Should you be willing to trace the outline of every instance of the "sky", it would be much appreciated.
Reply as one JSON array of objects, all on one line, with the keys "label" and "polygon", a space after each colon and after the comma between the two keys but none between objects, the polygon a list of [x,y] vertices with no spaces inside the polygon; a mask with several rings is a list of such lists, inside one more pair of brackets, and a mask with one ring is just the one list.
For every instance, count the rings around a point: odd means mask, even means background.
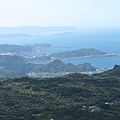
[{"label": "sky", "polygon": [[0,0],[0,27],[7,27],[26,26],[71,26],[81,28],[120,28],[120,0]]}]

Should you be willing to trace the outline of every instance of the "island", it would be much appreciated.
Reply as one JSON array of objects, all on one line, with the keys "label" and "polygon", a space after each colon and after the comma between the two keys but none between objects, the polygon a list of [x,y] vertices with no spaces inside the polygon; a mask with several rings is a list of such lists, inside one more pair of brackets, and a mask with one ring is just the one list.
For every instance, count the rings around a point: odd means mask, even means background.
[{"label": "island", "polygon": [[72,51],[60,52],[49,55],[52,59],[67,59],[81,57],[93,57],[108,54],[99,50],[97,50],[93,48],[87,48],[85,49],[74,50]]}]

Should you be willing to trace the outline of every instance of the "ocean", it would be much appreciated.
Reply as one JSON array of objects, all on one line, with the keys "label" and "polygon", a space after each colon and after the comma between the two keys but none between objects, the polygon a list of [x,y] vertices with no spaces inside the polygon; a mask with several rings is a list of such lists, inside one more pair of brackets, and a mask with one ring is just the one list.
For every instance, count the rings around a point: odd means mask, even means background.
[{"label": "ocean", "polygon": [[110,68],[110,69],[114,67],[116,65],[120,65],[120,56],[111,56],[109,57],[98,57],[84,58],[80,58],[65,60],[61,60],[65,63],[71,63],[75,65],[86,63],[89,63],[93,66],[97,68]]},{"label": "ocean", "polygon": [[[60,34],[41,36],[32,36],[22,37],[0,38],[0,44],[15,44],[19,45],[36,44],[42,44],[40,43],[50,44],[54,46],[54,48],[48,48],[44,50],[49,51],[49,53],[63,52],[64,51],[80,49],[85,48],[94,48],[100,50],[109,54],[120,54],[120,36],[119,32],[115,32],[115,31],[113,32],[98,32],[82,34],[83,33],[69,34]],[[105,67],[110,68],[114,67],[115,64],[119,64],[120,66],[120,57],[118,56],[113,56],[109,57],[102,57],[84,58],[79,58],[68,60],[63,60],[63,62],[67,63],[69,62],[75,64],[81,64],[85,62],[87,62],[94,66],[94,67],[105,68]]]}]

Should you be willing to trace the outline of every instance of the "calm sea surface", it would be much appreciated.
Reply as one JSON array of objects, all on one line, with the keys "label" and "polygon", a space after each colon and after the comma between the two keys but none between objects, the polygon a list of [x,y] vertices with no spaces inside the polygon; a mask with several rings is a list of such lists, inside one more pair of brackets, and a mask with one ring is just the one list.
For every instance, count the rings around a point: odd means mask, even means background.
[{"label": "calm sea surface", "polygon": [[64,63],[72,63],[76,65],[78,64],[82,64],[86,62],[91,64],[93,66],[99,68],[113,68],[114,66],[114,65],[118,64],[116,65],[120,65],[120,56],[113,56],[109,57],[99,57],[85,58],[79,58],[68,60],[63,60]]},{"label": "calm sea surface", "polygon": [[[54,46],[62,46],[71,47],[69,48],[70,50],[73,49],[90,48],[93,48],[98,49],[105,52],[110,53],[120,53],[120,35],[119,33],[115,34],[108,34],[103,33],[99,34],[88,34],[84,35],[78,34],[58,35],[39,36],[20,37],[6,38],[0,38],[0,44],[17,44],[21,45],[30,44],[38,44],[43,43],[52,44]],[[65,51],[67,49],[61,49],[61,50]],[[56,49],[57,50],[56,52],[60,49]]]}]

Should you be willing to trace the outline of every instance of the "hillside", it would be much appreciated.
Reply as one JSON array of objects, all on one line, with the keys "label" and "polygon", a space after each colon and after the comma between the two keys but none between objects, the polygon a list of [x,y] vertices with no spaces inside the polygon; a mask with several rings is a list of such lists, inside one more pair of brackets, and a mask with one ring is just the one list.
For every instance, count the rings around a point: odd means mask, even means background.
[{"label": "hillside", "polygon": [[62,60],[57,59],[55,60],[54,61],[44,65],[37,65],[36,69],[35,67],[35,72],[40,72],[38,71],[43,72],[47,72],[51,73],[54,72],[52,73],[65,72],[81,72],[90,71],[94,71],[97,69],[95,68],[88,63],[81,64],[77,65],[74,65],[71,63],[66,64],[61,61]]},{"label": "hillside", "polygon": [[8,53],[6,52],[10,53],[8,52],[13,53],[28,52],[31,52],[33,49],[29,46],[13,45],[5,44],[1,45],[0,46],[0,53]]},{"label": "hillside", "polygon": [[103,73],[99,74],[99,76],[103,77],[108,76],[112,76],[110,75],[115,76],[119,76],[120,78],[120,65],[115,65],[114,68]]},{"label": "hillside", "polygon": [[[50,75],[54,74],[57,75],[57,73],[62,72],[79,72],[90,71],[94,71],[97,69],[95,68],[88,63],[86,63],[78,65],[74,65],[70,63],[66,64],[59,60],[58,59],[53,61],[53,62],[46,64],[37,64],[27,63],[23,57],[17,56],[4,55],[0,55],[0,77],[12,77],[12,78],[25,76],[30,73],[32,72],[39,73],[40,73],[39,76],[43,75],[41,73],[41,72],[45,73],[48,72],[46,73]],[[40,57],[43,58],[44,60],[44,57]],[[62,74],[58,75],[61,76],[61,75]]]},{"label": "hillside", "polygon": [[50,55],[50,57],[60,59],[70,58],[79,57],[89,57],[103,55],[107,53],[103,52],[102,52],[98,50],[91,48],[87,49],[82,49],[70,51],[64,52],[55,53]]},{"label": "hillside", "polygon": [[[0,81],[0,119],[3,120],[22,120],[20,119],[29,120],[48,120],[52,119],[57,120],[119,120],[120,116],[120,79],[119,74],[114,75],[110,75],[102,77],[98,75],[94,76],[89,76],[81,74],[75,73],[74,74],[70,74],[63,77],[49,78],[32,78],[26,77],[10,79],[12,78],[1,78]],[[113,71],[118,69],[119,68],[114,67]],[[118,73],[120,72],[120,70],[119,69]]]},{"label": "hillside", "polygon": [[29,70],[33,68],[33,66],[29,64],[26,64],[26,63],[23,57],[17,56],[4,55],[0,55],[0,77],[17,77],[26,76],[27,74],[25,73],[29,72]]}]

